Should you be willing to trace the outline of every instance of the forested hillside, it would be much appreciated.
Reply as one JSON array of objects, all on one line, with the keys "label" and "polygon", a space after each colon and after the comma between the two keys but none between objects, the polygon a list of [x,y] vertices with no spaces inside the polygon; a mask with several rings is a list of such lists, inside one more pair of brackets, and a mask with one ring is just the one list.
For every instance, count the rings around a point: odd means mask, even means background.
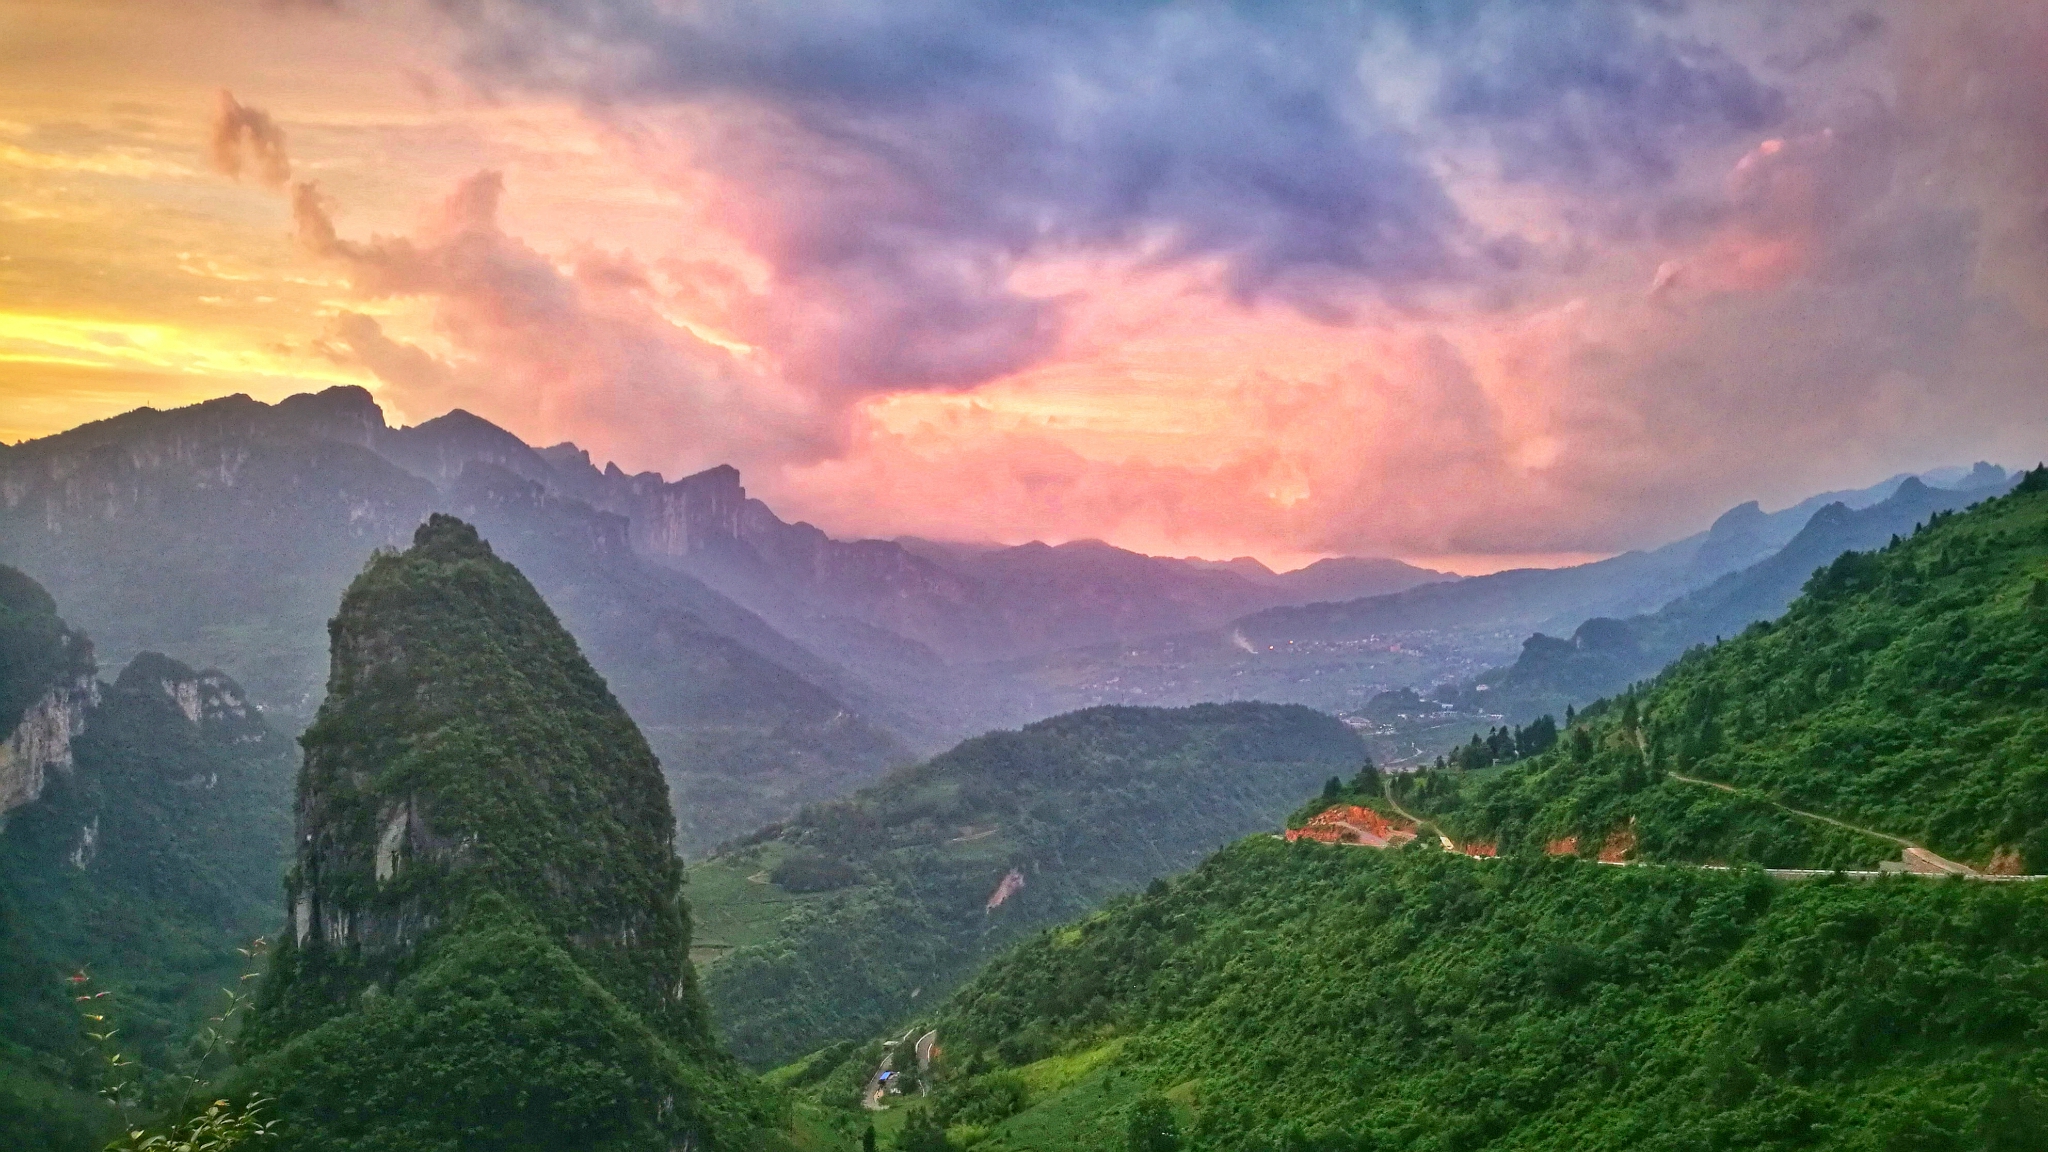
[{"label": "forested hillside", "polygon": [[1473,860],[1434,850],[1428,837],[1397,853],[1252,838],[1221,853],[1195,872],[1073,925],[1043,933],[987,969],[929,1017],[944,1047],[932,1109],[958,1148],[1424,1150],[1937,1149],[2033,1152],[2048,1121],[2048,985],[2048,887],[1924,880],[1775,882],[1756,872],[1606,867],[1571,859]]},{"label": "forested hillside", "polygon": [[90,642],[64,625],[49,594],[18,571],[0,566],[0,795],[0,1096],[0,1147],[77,1150],[99,1146],[113,1115],[91,1092],[102,1085],[73,995],[82,993],[120,1031],[113,1045],[129,1063],[118,1073],[127,1097],[146,1107],[177,1098],[192,1073],[217,1073],[189,1043],[246,962],[237,949],[276,930],[282,918],[277,879],[289,851],[292,748],[250,706],[239,685],[218,672],[198,672],[159,653],[138,654],[111,685],[98,683]]},{"label": "forested hillside", "polygon": [[[1227,848],[1191,874],[1031,940],[990,964],[942,1005],[901,1022],[941,1036],[931,1100],[891,1109],[908,1147],[1212,1149],[1609,1149],[1778,1148],[2037,1150],[2048,1127],[2048,885],[1926,877],[1779,879],[1747,865],[1869,868],[1922,844],[1984,874],[2048,871],[2048,469],[2036,470],[2008,494],[1933,520],[1880,552],[1844,554],[1813,575],[1783,618],[1689,654],[1652,683],[1588,709],[1566,727],[1495,732],[1508,763],[1338,782],[1294,814],[1297,822],[1337,802],[1375,805],[1393,823],[1424,822],[1413,842],[1388,850],[1256,837]],[[822,1105],[844,1107],[881,1055],[873,1048],[818,1057],[794,1075]],[[1439,850],[1440,833],[1479,858]]]},{"label": "forested hillside", "polygon": [[1624,835],[1639,858],[1757,862],[1782,866],[1866,866],[1899,852],[1900,844],[1792,814],[1790,807],[1897,836],[1987,871],[2048,873],[2048,470],[2036,470],[2011,492],[1962,512],[1938,514],[1920,530],[1876,552],[1844,554],[1813,575],[1784,616],[1723,643],[1692,650],[1651,684],[1587,710],[1553,753],[1455,787],[1422,788],[1422,801],[1460,839],[1495,841],[1501,851],[1572,837],[1589,851]]},{"label": "forested hillside", "polygon": [[701,943],[737,946],[709,949],[706,992],[726,1039],[743,1059],[761,1064],[784,1060],[829,1041],[864,1037],[936,998],[1027,930],[1085,913],[1110,896],[1191,866],[1227,840],[1275,823],[1324,778],[1357,769],[1363,746],[1343,723],[1298,706],[1231,704],[1176,709],[1098,708],[976,738],[842,802],[818,806],[691,870]]}]

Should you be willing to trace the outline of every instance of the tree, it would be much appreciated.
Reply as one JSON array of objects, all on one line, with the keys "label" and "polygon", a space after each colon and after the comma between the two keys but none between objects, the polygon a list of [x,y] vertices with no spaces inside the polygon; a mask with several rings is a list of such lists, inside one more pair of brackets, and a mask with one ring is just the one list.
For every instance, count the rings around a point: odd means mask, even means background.
[{"label": "tree", "polygon": [[1180,1134],[1177,1121],[1170,1102],[1157,1093],[1147,1093],[1131,1105],[1126,1125],[1126,1149],[1130,1152],[1175,1152],[1180,1146]]},{"label": "tree", "polygon": [[943,1127],[933,1112],[926,1107],[918,1107],[908,1113],[905,1126],[898,1138],[897,1147],[903,1152],[950,1152],[950,1146]]},{"label": "tree", "polygon": [[1379,771],[1371,759],[1367,758],[1352,781],[1351,787],[1354,792],[1367,796],[1380,794],[1383,789]]},{"label": "tree", "polygon": [[1326,802],[1334,802],[1341,797],[1343,790],[1343,784],[1340,778],[1333,775],[1326,782],[1322,791],[1322,799]]},{"label": "tree", "polygon": [[869,1124],[863,1132],[861,1144],[862,1152],[877,1152],[876,1134],[873,1125]]},{"label": "tree", "polygon": [[1988,1152],[2041,1152],[2048,1147],[2048,1101],[2018,1084],[2009,1082],[1995,1087],[1978,1120],[1978,1134]]}]

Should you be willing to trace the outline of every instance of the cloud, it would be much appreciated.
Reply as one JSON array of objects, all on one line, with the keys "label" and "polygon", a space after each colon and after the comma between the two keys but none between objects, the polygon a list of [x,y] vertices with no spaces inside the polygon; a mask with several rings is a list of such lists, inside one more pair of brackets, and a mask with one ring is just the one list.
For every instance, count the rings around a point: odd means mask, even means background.
[{"label": "cloud", "polygon": [[345,271],[353,295],[362,300],[415,299],[428,304],[441,353],[392,337],[371,317],[350,311],[335,318],[320,346],[332,359],[365,367],[384,381],[388,398],[415,419],[460,405],[534,438],[582,437],[627,458],[701,467],[728,459],[751,463],[816,459],[835,437],[834,415],[661,312],[662,297],[651,272],[629,255],[587,250],[563,266],[501,229],[498,217],[504,186],[500,174],[486,170],[462,181],[407,235],[354,240],[341,236],[319,191],[310,184],[295,185],[292,198],[299,239],[308,251]]},{"label": "cloud", "polygon": [[2018,462],[2048,447],[2038,402],[2048,294],[2048,2],[1824,0],[1802,5],[1606,0],[992,6],[942,0],[832,0],[792,7],[655,0],[495,0],[441,6],[464,38],[467,76],[505,104],[580,99],[595,138],[741,251],[729,261],[690,243],[541,252],[501,224],[502,180],[470,179],[402,237],[347,237],[313,188],[295,190],[299,237],[369,300],[420,299],[432,308],[431,335],[344,315],[327,336],[331,354],[368,367],[423,414],[449,402],[673,470],[732,458],[778,506],[844,531],[1108,537],[1167,550],[1438,553],[1599,551],[1668,539],[1751,497],[1771,502],[1967,456]]},{"label": "cloud", "polygon": [[1339,322],[1365,299],[1397,299],[1489,275],[1502,254],[1526,250],[1472,221],[1446,182],[1437,153],[1443,137],[1463,133],[1492,147],[1505,179],[1581,179],[1648,187],[1673,176],[1683,147],[1747,133],[1782,115],[1782,98],[1720,48],[1659,29],[1660,4],[1246,5],[1231,4],[990,6],[945,0],[842,0],[793,8],[718,2],[680,6],[644,0],[514,0],[453,8],[470,37],[469,68],[492,84],[581,94],[602,122],[684,148],[731,187],[739,229],[777,273],[753,319],[756,332],[784,334],[790,372],[844,392],[969,386],[1042,360],[1055,346],[1067,303],[1021,291],[1016,272],[1033,260],[1085,252],[1138,252],[1157,266],[1199,262],[1219,269],[1218,289],[1242,304],[1274,299]]},{"label": "cloud", "polygon": [[267,187],[282,188],[290,180],[291,172],[284,132],[264,110],[240,104],[230,91],[223,89],[219,95],[219,105],[211,127],[209,158],[217,171],[239,179],[245,169]]}]

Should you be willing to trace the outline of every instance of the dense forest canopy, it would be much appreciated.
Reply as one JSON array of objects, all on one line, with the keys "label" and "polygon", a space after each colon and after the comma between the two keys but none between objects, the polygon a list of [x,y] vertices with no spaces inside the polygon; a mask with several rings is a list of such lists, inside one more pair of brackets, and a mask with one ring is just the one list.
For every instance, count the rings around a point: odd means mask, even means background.
[{"label": "dense forest canopy", "polygon": [[[994,1150],[1056,1147],[1353,1150],[1798,1148],[2036,1150],[2048,1111],[2048,888],[1900,879],[1782,883],[1752,871],[1607,867],[1572,859],[1471,859],[1435,850],[1426,838],[1397,853],[1252,838],[1220,853],[1196,871],[1070,926],[1043,933],[988,968],[929,1019],[945,1039],[944,1079],[930,1105],[958,1142]],[[1134,1142],[1130,1121],[1147,1110],[1173,1134],[1151,1145]],[[1089,1069],[1062,1081],[1058,1067]]]}]

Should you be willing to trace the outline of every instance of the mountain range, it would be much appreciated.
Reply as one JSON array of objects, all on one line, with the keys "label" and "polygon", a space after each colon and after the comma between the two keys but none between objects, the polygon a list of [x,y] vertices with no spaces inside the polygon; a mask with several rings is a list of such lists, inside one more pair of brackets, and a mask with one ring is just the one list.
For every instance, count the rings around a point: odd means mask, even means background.
[{"label": "mountain range", "polygon": [[[339,387],[266,405],[238,395],[164,413],[146,409],[0,450],[0,558],[63,593],[77,622],[117,659],[156,646],[232,672],[273,724],[290,733],[308,723],[319,696],[329,607],[376,549],[394,547],[431,511],[463,515],[537,583],[654,745],[677,797],[683,846],[693,854],[979,732],[1102,704],[1187,705],[1209,700],[1262,699],[1355,714],[1386,689],[1515,680],[1490,675],[1533,630],[1570,635],[1587,622],[1656,612],[1689,593],[1726,600],[1717,620],[1771,605],[1715,584],[1782,551],[1826,509],[1864,510],[1893,496],[1910,478],[1814,498],[1773,514],[1747,503],[1687,540],[1568,569],[1515,571],[1464,579],[1379,558],[1334,558],[1281,574],[1247,557],[1223,562],[1145,556],[1093,541],[1010,546],[918,540],[837,540],[809,524],[784,522],[725,466],[677,479],[598,466],[573,443],[537,448],[466,411],[392,428],[367,391]],[[1780,562],[1787,572],[1823,562],[1828,541],[1866,539],[1817,531]],[[1605,685],[1588,680],[1523,692],[1532,707]],[[1641,642],[1630,674],[1651,670],[1672,641]],[[1982,471],[1936,477],[1975,492],[1990,480]]]},{"label": "mountain range", "polygon": [[431,510],[466,515],[543,588],[656,746],[682,803],[684,844],[696,850],[997,723],[1036,718],[983,663],[1105,638],[1138,638],[1217,625],[1247,610],[1306,597],[1383,590],[1448,577],[1391,561],[1337,561],[1278,575],[1249,560],[1220,565],[1142,556],[1097,543],[949,550],[879,540],[837,541],[805,523],[788,524],[747,493],[730,467],[674,480],[595,467],[574,444],[537,449],[465,411],[394,429],[363,389],[339,388],[267,405],[237,395],[166,413],[145,409],[0,451],[0,559],[65,592],[81,624],[116,656],[159,645],[234,670],[269,717],[289,732],[305,724],[319,696],[328,608],[375,549],[395,546]]},{"label": "mountain range", "polygon": [[1515,664],[1478,677],[1471,689],[1489,691],[1488,708],[1519,720],[1607,695],[1656,672],[1688,648],[1739,633],[1753,623],[1779,617],[1813,575],[1846,552],[1875,550],[1925,524],[1936,514],[1956,510],[2000,494],[2018,481],[1994,466],[1979,465],[1950,488],[1934,488],[1913,477],[1904,478],[1885,499],[1858,508],[1837,500],[1818,508],[1794,537],[1763,559],[1676,598],[1656,611],[1623,618],[1593,617],[1577,627],[1568,641],[1539,633],[1529,638]]}]

